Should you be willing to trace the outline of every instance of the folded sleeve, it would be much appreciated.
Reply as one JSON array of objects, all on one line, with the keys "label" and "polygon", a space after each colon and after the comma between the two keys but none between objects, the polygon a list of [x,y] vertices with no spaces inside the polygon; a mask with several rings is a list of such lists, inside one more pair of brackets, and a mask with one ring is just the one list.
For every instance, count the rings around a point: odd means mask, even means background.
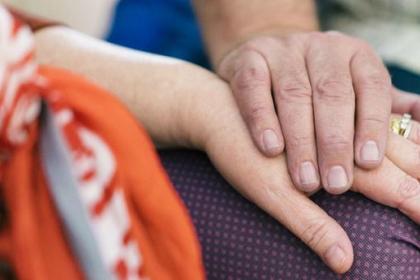
[{"label": "folded sleeve", "polygon": [[29,26],[33,32],[35,32],[39,30],[47,27],[59,25],[63,25],[62,23],[55,21],[50,20],[42,17],[36,16],[8,6],[7,8],[14,17],[20,20]]}]

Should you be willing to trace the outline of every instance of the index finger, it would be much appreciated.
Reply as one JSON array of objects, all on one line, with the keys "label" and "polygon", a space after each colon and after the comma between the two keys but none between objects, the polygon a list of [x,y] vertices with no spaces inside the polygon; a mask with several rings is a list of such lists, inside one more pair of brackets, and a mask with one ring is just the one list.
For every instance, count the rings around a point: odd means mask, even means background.
[{"label": "index finger", "polygon": [[225,62],[221,65],[229,64],[228,68],[234,68],[229,71],[223,71],[226,79],[230,82],[231,88],[237,104],[255,145],[265,155],[271,157],[279,155],[283,151],[284,145],[284,141],[279,122],[275,111],[273,99],[271,93],[271,78],[267,63],[263,57],[258,52],[248,50],[240,52],[231,62]]}]

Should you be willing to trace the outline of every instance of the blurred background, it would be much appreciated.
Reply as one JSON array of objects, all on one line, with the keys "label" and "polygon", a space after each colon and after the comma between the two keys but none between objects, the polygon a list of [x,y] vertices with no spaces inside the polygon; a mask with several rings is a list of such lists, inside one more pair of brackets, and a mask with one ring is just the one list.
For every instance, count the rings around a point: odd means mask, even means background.
[{"label": "blurred background", "polygon": [[202,45],[201,38],[189,0],[0,0],[5,3],[27,12],[65,23],[73,28],[96,37],[105,39],[114,43],[136,49],[184,59],[206,67],[208,63]]},{"label": "blurred background", "polygon": [[[33,14],[62,22],[75,29],[99,38],[124,46],[148,52],[175,57],[209,68],[209,63],[206,56],[199,30],[191,5],[191,0],[0,0],[2,2]],[[420,39],[420,0],[317,0],[322,27],[326,30],[336,30],[365,39],[373,46],[386,62],[392,75],[393,81],[396,86],[410,91],[420,91],[420,53],[419,49]]]},{"label": "blurred background", "polygon": [[112,14],[117,3],[117,0],[36,0],[0,0],[0,2],[10,5],[20,10],[36,15],[62,22],[76,29],[97,37],[103,37],[109,28],[111,22]]}]

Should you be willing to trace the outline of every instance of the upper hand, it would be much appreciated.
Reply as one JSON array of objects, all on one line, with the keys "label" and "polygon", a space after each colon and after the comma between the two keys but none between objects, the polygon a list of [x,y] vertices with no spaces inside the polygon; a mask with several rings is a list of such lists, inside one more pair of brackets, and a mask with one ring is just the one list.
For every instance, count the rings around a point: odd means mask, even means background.
[{"label": "upper hand", "polygon": [[378,167],[384,158],[387,136],[388,123],[391,107],[391,93],[392,87],[389,75],[381,60],[367,44],[357,39],[335,32],[313,32],[274,37],[259,37],[243,43],[224,57],[218,67],[218,74],[229,82],[240,111],[254,142],[261,152],[269,156],[279,155],[285,146],[287,150],[288,169],[295,186],[304,191],[314,191],[322,184],[328,192],[336,194],[344,192],[352,185],[354,160],[359,167],[367,169]]}]

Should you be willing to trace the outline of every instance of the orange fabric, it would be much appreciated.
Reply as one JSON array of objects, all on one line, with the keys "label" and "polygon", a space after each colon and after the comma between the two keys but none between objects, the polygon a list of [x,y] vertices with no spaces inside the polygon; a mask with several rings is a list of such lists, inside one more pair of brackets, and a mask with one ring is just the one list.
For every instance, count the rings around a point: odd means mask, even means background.
[{"label": "orange fabric", "polygon": [[[93,187],[101,187],[103,192],[93,204],[85,203],[93,228],[105,215],[117,193],[123,196],[124,208],[128,215],[121,242],[122,250],[134,248],[141,258],[135,258],[136,266],[126,262],[131,259],[124,255],[109,267],[111,273],[119,279],[126,279],[129,275],[150,279],[204,279],[204,273],[198,241],[187,212],[162,169],[152,144],[144,131],[121,104],[109,93],[78,76],[66,71],[46,66],[34,69],[32,61],[33,54],[30,43],[26,46],[12,47],[16,37],[29,35],[14,19],[11,25],[13,32],[9,33],[10,46],[6,45],[5,51],[22,53],[21,57],[16,56],[13,61],[6,61],[4,76],[0,81],[0,131],[0,152],[6,150],[10,157],[0,165],[0,186],[9,215],[7,228],[0,233],[0,257],[7,259],[13,266],[19,279],[43,280],[48,279],[83,279],[83,271],[74,255],[47,184],[47,179],[41,163],[38,138],[40,123],[36,117],[36,109],[40,98],[51,107],[56,121],[67,116],[67,123],[58,125],[66,141],[74,165],[90,163],[91,169],[73,165],[75,170],[85,171],[76,178],[82,186],[79,191],[83,198],[83,182],[96,183]],[[91,139],[101,140],[112,156],[110,181],[102,185],[91,179],[103,171],[100,155],[83,140],[87,133]],[[0,5],[0,18],[8,19]],[[98,236],[106,238],[107,232],[100,232]],[[130,268],[138,266],[139,271],[133,272]],[[1,58],[8,57],[0,55],[0,64],[4,63]],[[13,81],[18,81],[17,86],[13,86]],[[108,227],[110,235],[114,229]]]},{"label": "orange fabric", "polygon": [[[126,191],[126,198],[129,203],[129,212],[134,225],[133,234],[140,244],[144,264],[142,273],[153,279],[204,279],[199,246],[186,210],[171,186],[159,162],[148,137],[126,110],[111,95],[77,76],[64,71],[43,66],[40,74],[49,79],[51,87],[60,91],[62,102],[74,109],[76,115],[101,135],[106,135],[106,139],[117,157],[117,164],[123,172],[118,177],[130,187]],[[10,258],[21,279],[80,279],[81,275],[77,263],[73,258],[61,227],[60,222],[48,193],[39,159],[36,132],[34,128],[30,140],[18,150],[4,167],[3,186],[7,208],[10,209],[11,235],[9,241],[12,247]],[[5,255],[4,249],[0,246],[0,255]]]}]

